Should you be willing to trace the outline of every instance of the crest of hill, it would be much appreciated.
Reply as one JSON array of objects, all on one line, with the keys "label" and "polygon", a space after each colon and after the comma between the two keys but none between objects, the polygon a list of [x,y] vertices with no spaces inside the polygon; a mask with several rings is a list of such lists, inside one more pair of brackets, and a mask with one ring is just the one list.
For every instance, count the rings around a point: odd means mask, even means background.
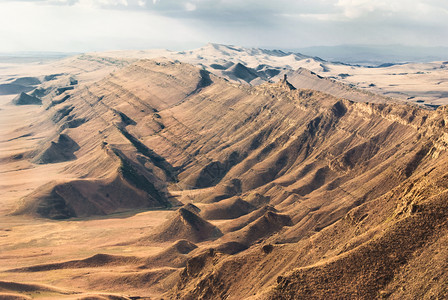
[{"label": "crest of hill", "polygon": [[106,179],[83,179],[74,180],[62,183],[58,182],[50,182],[40,187],[24,198],[12,214],[17,215],[25,214],[38,216],[53,219],[65,219],[75,217],[85,217],[93,215],[105,215],[127,210],[140,208],[144,207],[149,208],[156,208],[172,206],[162,191],[158,191],[155,187],[151,194],[146,191],[139,189],[133,181],[128,181],[122,174],[118,173],[114,177]]},{"label": "crest of hill", "polygon": [[249,224],[263,216],[266,212],[270,212],[277,213],[279,212],[273,207],[274,206],[266,205],[248,214],[241,216],[238,218],[233,219],[233,221],[225,224],[222,227],[222,231],[226,233],[236,231],[245,227]]},{"label": "crest of hill", "polygon": [[0,298],[7,300],[27,300],[33,298],[27,295],[31,293],[41,294],[53,294],[63,297],[71,293],[69,291],[60,289],[50,286],[42,284],[14,282],[15,281],[0,281]]},{"label": "crest of hill", "polygon": [[34,96],[31,96],[27,94],[24,92],[22,92],[12,100],[12,103],[16,105],[42,105],[42,100]]},{"label": "crest of hill", "polygon": [[237,242],[247,246],[249,246],[256,241],[264,238],[268,237],[274,233],[280,231],[283,227],[287,226],[291,226],[293,224],[289,216],[275,212],[270,210],[266,210],[263,215],[253,221],[245,226],[241,229],[233,232],[226,235],[223,239]]},{"label": "crest of hill", "polygon": [[248,83],[249,83],[260,76],[254,71],[256,70],[250,69],[246,67],[240,63],[238,63],[227,69],[223,74],[228,75],[231,79],[236,80],[242,80]]},{"label": "crest of hill", "polygon": [[7,272],[38,272],[54,270],[65,269],[90,268],[93,268],[105,266],[123,265],[130,264],[137,264],[142,262],[142,259],[140,258],[128,256],[120,256],[105,254],[97,254],[85,259],[57,263],[37,265],[33,266],[10,270]]},{"label": "crest of hill", "polygon": [[22,78],[18,78],[11,82],[11,84],[15,84],[27,86],[31,86],[41,84],[41,80],[39,78],[33,77],[20,77]]},{"label": "crest of hill", "polygon": [[157,229],[155,233],[146,238],[141,239],[141,242],[149,241],[166,242],[184,239],[191,242],[195,243],[218,238],[222,235],[221,231],[215,226],[208,222],[192,211],[182,208],[180,208],[174,215],[173,217],[168,220]]},{"label": "crest of hill", "polygon": [[206,206],[201,212],[201,216],[208,220],[227,219],[234,219],[247,214],[256,208],[247,202],[238,197],[231,197],[233,198],[226,199]]},{"label": "crest of hill", "polygon": [[57,141],[51,141],[47,147],[38,155],[33,159],[33,162],[40,164],[57,163],[76,159],[74,152],[80,149],[79,145],[72,139],[68,135],[64,134],[60,134]]},{"label": "crest of hill", "polygon": [[141,268],[146,268],[163,267],[167,266],[177,268],[185,266],[185,263],[188,259],[188,254],[192,251],[198,248],[198,246],[191,242],[186,240],[178,240],[173,244],[159,253],[146,259],[144,264]]},{"label": "crest of hill", "polygon": [[187,203],[189,204],[184,205],[183,208],[192,212],[196,214],[199,214],[201,211],[201,209],[197,207],[197,206],[191,203]]}]

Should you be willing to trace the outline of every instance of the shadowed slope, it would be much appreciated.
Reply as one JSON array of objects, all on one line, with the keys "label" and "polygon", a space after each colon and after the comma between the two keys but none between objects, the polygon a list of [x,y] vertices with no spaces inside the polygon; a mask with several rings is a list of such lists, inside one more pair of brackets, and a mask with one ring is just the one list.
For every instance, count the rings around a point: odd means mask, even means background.
[{"label": "shadowed slope", "polygon": [[236,198],[232,198],[220,201],[221,202],[210,204],[201,212],[201,216],[208,220],[229,219],[234,219],[246,214],[252,211],[255,207],[238,197]]},{"label": "shadowed slope", "polygon": [[180,208],[172,218],[158,228],[155,233],[146,238],[142,238],[141,242],[145,243],[146,240],[151,241],[163,242],[172,241],[183,239],[193,242],[199,242],[220,237],[222,234],[219,229],[196,214],[184,208]]},{"label": "shadowed slope", "polygon": [[36,97],[32,96],[29,95],[24,92],[22,92],[16,97],[12,100],[12,103],[16,105],[40,105],[42,104],[42,100]]},{"label": "shadowed slope", "polygon": [[68,136],[65,134],[61,134],[56,141],[51,141],[47,148],[42,151],[38,156],[34,158],[34,162],[40,164],[54,163],[67,161],[72,160],[77,158],[74,154],[75,151],[79,150],[79,145],[75,142]]},{"label": "shadowed slope", "polygon": [[280,231],[284,226],[291,226],[292,224],[291,219],[286,215],[276,213],[271,211],[267,211],[261,216],[241,229],[231,233],[227,234],[225,237],[226,240],[232,240],[242,244],[248,246],[260,239],[265,238],[271,235],[276,232]]},{"label": "shadowed slope", "polygon": [[188,259],[188,253],[199,247],[189,241],[185,240],[178,240],[171,246],[167,248],[160,253],[146,259],[144,265],[140,268],[149,268],[166,267],[166,266],[178,268],[180,267],[184,267],[186,262]]},{"label": "shadowed slope", "polygon": [[41,285],[35,284],[17,283],[13,282],[0,281],[0,288],[4,290],[15,291],[57,291],[59,290],[50,287]]},{"label": "shadowed slope", "polygon": [[81,260],[76,260],[65,262],[49,264],[37,265],[29,267],[21,268],[17,269],[9,270],[9,272],[38,272],[54,270],[62,269],[75,268],[90,268],[106,266],[122,265],[131,264],[137,264],[143,260],[135,257],[117,256],[102,254],[95,254],[97,255]]}]

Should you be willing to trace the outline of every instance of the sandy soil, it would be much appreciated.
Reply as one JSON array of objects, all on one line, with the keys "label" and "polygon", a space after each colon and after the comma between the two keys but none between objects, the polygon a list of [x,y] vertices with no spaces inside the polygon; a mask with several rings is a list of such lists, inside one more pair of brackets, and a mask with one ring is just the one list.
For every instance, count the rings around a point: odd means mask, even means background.
[{"label": "sandy soil", "polygon": [[[1,266],[0,275],[0,281],[7,281],[45,284],[75,293],[80,293],[91,289],[88,283],[91,273],[97,275],[103,273],[111,274],[115,276],[124,275],[138,271],[138,265],[129,265],[99,268],[63,269],[44,272],[7,273],[3,271],[27,266],[87,258],[99,253],[124,256],[147,257],[156,254],[165,248],[165,244],[157,244],[141,246],[120,246],[116,244],[137,239],[147,234],[167,219],[174,212],[168,211],[148,211],[146,212],[132,212],[89,220],[51,221],[41,219],[7,216],[2,216],[0,223],[0,236],[1,240],[0,255]],[[137,296],[147,296],[141,289]],[[43,295],[30,293],[37,298]],[[107,290],[111,291],[114,289],[111,285]],[[154,291],[149,291],[149,295],[154,295]],[[55,300],[63,296],[55,295]],[[118,287],[116,292],[122,291]]]}]

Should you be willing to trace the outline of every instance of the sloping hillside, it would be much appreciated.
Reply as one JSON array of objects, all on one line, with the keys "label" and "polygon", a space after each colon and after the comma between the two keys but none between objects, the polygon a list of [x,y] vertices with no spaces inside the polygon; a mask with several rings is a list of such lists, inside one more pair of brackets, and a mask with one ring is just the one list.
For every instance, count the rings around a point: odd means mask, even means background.
[{"label": "sloping hillside", "polygon": [[[39,142],[38,147],[18,159],[41,165],[63,164],[60,180],[48,182],[22,199],[14,213],[57,219],[106,215],[133,209],[167,209],[192,202],[196,204],[171,212],[166,220],[151,227],[141,227],[139,235],[124,236],[113,244],[121,251],[134,251],[139,247],[150,245],[168,249],[156,255],[143,254],[118,275],[95,272],[77,280],[90,283],[94,290],[117,291],[125,286],[143,291],[150,286],[169,298],[194,299],[243,299],[250,298],[291,299],[351,297],[365,299],[387,296],[396,297],[445,297],[447,288],[443,246],[446,242],[447,225],[446,176],[448,133],[446,127],[448,112],[444,106],[432,111],[394,103],[355,102],[346,98],[347,93],[365,100],[362,93],[344,89],[339,83],[317,77],[305,70],[299,70],[293,79],[251,86],[228,81],[189,64],[167,60],[145,60],[135,62],[97,82],[43,97],[42,117],[22,133],[34,134],[46,128],[47,136]],[[171,249],[178,240],[189,249],[184,253]],[[250,78],[251,71],[235,65],[232,70]],[[148,262],[138,269],[134,264],[142,261]],[[164,253],[177,262],[170,265]],[[432,267],[430,273],[424,270],[427,263]],[[331,96],[318,89],[335,92]]]}]

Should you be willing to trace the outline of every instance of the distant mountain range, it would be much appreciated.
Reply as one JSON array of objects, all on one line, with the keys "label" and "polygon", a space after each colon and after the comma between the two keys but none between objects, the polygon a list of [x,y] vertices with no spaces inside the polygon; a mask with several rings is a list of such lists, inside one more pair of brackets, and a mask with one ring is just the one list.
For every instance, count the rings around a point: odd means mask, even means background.
[{"label": "distant mountain range", "polygon": [[20,51],[16,52],[0,52],[0,63],[27,63],[40,62],[58,59],[78,54],[74,52],[54,52],[32,51]]},{"label": "distant mountain range", "polygon": [[303,54],[316,56],[329,61],[337,61],[351,64],[372,65],[380,65],[386,63],[420,62],[426,62],[448,60],[448,47],[424,47],[395,45],[341,45],[337,46],[317,46],[293,49],[289,49],[289,51],[298,52]]},{"label": "distant mountain range", "polygon": [[[286,74],[293,85],[298,88],[310,88],[356,101],[362,99],[372,102],[383,101],[377,98],[377,94],[384,96],[397,98],[420,105],[439,105],[447,103],[447,90],[444,84],[447,64],[444,63],[444,51],[439,51],[436,57],[436,48],[408,48],[401,46],[379,46],[375,47],[361,46],[317,47],[315,51],[303,49],[281,50],[253,48],[246,48],[238,46],[210,43],[198,49],[179,51],[172,51],[164,49],[140,50],[121,50],[80,54],[67,58],[68,60],[95,61],[123,66],[141,59],[150,59],[161,58],[188,63],[198,66],[215,75],[233,81],[254,86],[268,82],[277,82]],[[55,60],[69,54],[53,52],[20,52],[14,57],[0,55],[0,63],[35,63]],[[31,90],[30,87],[19,86],[5,77],[3,81],[0,77],[0,94],[17,94]],[[414,58],[409,60],[419,61],[428,60],[437,62],[425,63],[405,63],[405,57],[410,58],[412,53]],[[326,50],[331,56],[322,55],[319,50]],[[354,87],[364,89],[363,93],[355,92]],[[345,85],[329,83],[333,80],[337,80]],[[375,96],[366,96],[366,92],[374,92]],[[426,81],[426,85],[422,90],[419,84]],[[375,67],[375,73],[366,69]]]},{"label": "distant mountain range", "polygon": [[[244,54],[246,56],[258,56],[265,55],[277,57],[281,57],[293,55],[296,59],[317,58],[331,62],[342,62],[342,63],[368,66],[377,66],[389,63],[429,62],[438,61],[444,61],[448,60],[448,47],[426,47],[414,46],[392,45],[348,45],[326,46],[315,46],[299,48],[282,49],[282,50],[266,47],[268,49],[248,48],[216,44],[211,43],[199,49],[206,49],[215,48],[214,51],[221,52],[225,47],[229,54],[228,57],[232,57],[234,53]],[[0,62],[28,62],[57,59],[78,54],[73,52],[61,52],[22,51],[18,52],[0,52]],[[179,51],[178,54],[191,54],[192,51]],[[129,52],[136,52],[145,53],[147,50]],[[115,51],[121,53],[125,51]],[[169,52],[177,52],[171,51],[165,50]]]}]

